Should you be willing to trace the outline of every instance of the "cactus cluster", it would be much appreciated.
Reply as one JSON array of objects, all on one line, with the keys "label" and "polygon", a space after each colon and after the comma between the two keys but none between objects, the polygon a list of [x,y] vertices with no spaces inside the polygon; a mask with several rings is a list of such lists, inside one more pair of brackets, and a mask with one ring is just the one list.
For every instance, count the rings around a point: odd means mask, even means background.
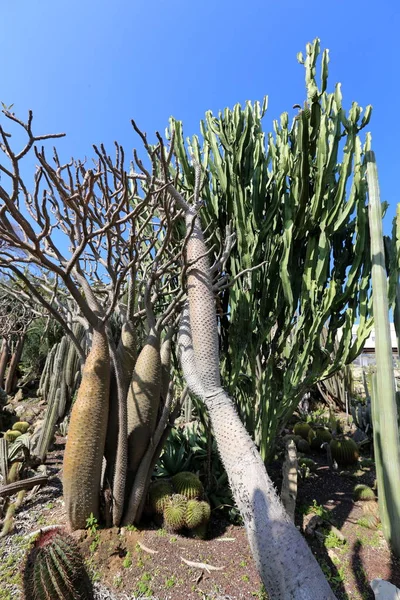
[{"label": "cactus cluster", "polygon": [[148,507],[153,514],[158,515],[163,515],[164,523],[167,529],[171,531],[179,531],[185,528],[189,529],[195,537],[205,538],[211,509],[207,501],[202,500],[204,489],[202,483],[196,475],[190,472],[179,472],[170,479],[159,479],[151,483],[148,494]]},{"label": "cactus cluster", "polygon": [[64,600],[93,600],[94,596],[91,583],[85,568],[83,559],[73,539],[67,535],[56,530],[41,533],[28,554],[24,565],[23,580],[24,596],[25,600],[47,600],[51,599]]},{"label": "cactus cluster", "polygon": [[328,429],[322,427],[318,427],[313,429],[310,428],[308,435],[308,441],[312,450],[321,450],[321,446],[325,443],[329,443],[332,439],[332,435]]}]

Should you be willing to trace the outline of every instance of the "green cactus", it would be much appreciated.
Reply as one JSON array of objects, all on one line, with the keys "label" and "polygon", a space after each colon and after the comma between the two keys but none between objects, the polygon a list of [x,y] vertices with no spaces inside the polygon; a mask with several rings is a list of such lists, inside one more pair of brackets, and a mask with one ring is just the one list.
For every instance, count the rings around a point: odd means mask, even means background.
[{"label": "green cactus", "polygon": [[301,436],[304,440],[308,441],[308,436],[311,429],[311,426],[307,423],[301,422],[297,422],[299,423],[296,423],[293,429],[294,434],[297,435]]},{"label": "green cactus", "polygon": [[4,437],[7,441],[12,443],[13,442],[21,435],[22,435],[21,431],[15,430],[9,430],[4,433]]},{"label": "green cactus", "polygon": [[12,426],[12,430],[17,431],[18,431],[22,434],[26,433],[31,425],[28,422],[24,421],[21,422],[17,422]]},{"label": "green cactus", "polygon": [[304,453],[306,454],[310,452],[311,448],[310,449],[310,444],[305,439],[301,438],[300,440],[295,441],[297,450],[302,453]]},{"label": "green cactus", "polygon": [[317,467],[317,463],[311,459],[306,457],[302,458],[300,458],[298,462],[299,467],[303,467],[307,468],[312,472],[314,472],[315,471]]},{"label": "green cactus", "polygon": [[186,509],[185,522],[186,526],[190,529],[196,528],[203,523],[204,519],[204,510],[203,503],[197,500],[193,499],[188,501]]},{"label": "green cactus", "polygon": [[314,429],[310,429],[308,436],[308,441],[312,450],[321,450],[321,444],[332,441],[332,436],[329,430],[325,428],[316,428]]},{"label": "green cactus", "polygon": [[357,462],[359,457],[359,452],[357,444],[350,438],[346,438],[342,438],[332,439],[330,443],[330,447],[333,459],[340,465],[349,465],[353,464]]},{"label": "green cactus", "polygon": [[375,501],[376,497],[374,491],[368,486],[363,484],[359,484],[354,487],[353,493],[353,497],[355,501]]},{"label": "green cactus", "polygon": [[164,508],[163,513],[165,524],[168,530],[174,531],[178,531],[184,527],[186,522],[186,517],[187,499],[184,495],[178,494],[174,494],[166,500]]},{"label": "green cactus", "polygon": [[202,484],[197,476],[193,473],[184,471],[185,472],[178,473],[172,477],[172,483],[176,492],[179,494],[184,495],[187,499],[191,499],[200,498],[204,494],[204,489]]},{"label": "green cactus", "polygon": [[208,524],[210,517],[211,512],[211,508],[209,504],[205,501],[200,501],[199,504],[201,505],[203,512],[203,519],[201,523],[196,527],[191,530],[193,536],[201,539],[205,539],[207,534]]},{"label": "green cactus", "polygon": [[94,596],[92,586],[84,565],[84,561],[73,539],[65,534],[61,534],[56,529],[41,534],[29,552],[24,566],[23,579],[24,596],[25,600],[48,600],[52,599],[63,600],[93,600]]},{"label": "green cactus", "polygon": [[149,505],[152,511],[158,514],[162,514],[166,503],[169,497],[173,495],[174,490],[170,480],[165,478],[163,479],[159,479],[151,483],[149,490]]}]

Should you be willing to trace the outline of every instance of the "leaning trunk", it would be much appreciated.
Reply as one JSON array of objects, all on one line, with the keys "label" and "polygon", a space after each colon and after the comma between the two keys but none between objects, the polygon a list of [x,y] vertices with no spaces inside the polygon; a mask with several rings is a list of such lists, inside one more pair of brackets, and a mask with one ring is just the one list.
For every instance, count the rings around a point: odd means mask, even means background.
[{"label": "leaning trunk", "polygon": [[234,498],[243,518],[253,556],[268,593],[275,600],[331,600],[335,598],[319,566],[302,536],[288,517],[275,491],[258,451],[239,418],[232,402],[220,385],[218,338],[214,298],[207,254],[200,223],[194,212],[186,206],[186,226],[188,231],[192,231],[187,246],[188,277],[189,314],[181,327],[180,338],[182,367],[189,385],[204,401],[209,413],[220,455],[227,473]]}]

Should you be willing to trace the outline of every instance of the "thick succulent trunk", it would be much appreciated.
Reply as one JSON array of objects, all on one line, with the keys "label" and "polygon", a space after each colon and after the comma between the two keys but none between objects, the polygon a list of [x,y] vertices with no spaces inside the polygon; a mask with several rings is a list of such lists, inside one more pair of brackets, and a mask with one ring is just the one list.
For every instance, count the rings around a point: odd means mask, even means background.
[{"label": "thick succulent trunk", "polygon": [[4,378],[9,358],[10,351],[9,348],[8,340],[5,338],[3,338],[0,357],[0,388],[4,389]]},{"label": "thick succulent trunk", "polygon": [[268,593],[275,600],[331,600],[335,598],[320,568],[307,544],[286,513],[275,491],[259,453],[241,421],[231,400],[220,385],[218,339],[215,306],[207,254],[200,223],[193,210],[188,209],[186,213],[186,226],[188,231],[192,230],[187,246],[188,276],[188,298],[189,314],[183,315],[180,333],[180,355],[185,377],[191,390],[201,397],[207,406],[219,451],[228,476],[234,497],[243,518],[254,558]]},{"label": "thick succulent trunk", "polygon": [[27,335],[23,334],[18,338],[15,349],[10,362],[6,380],[5,385],[5,390],[7,394],[11,394],[15,391],[16,387],[16,372],[18,365],[20,361],[26,336]]},{"label": "thick succulent trunk", "polygon": [[63,465],[63,492],[68,521],[72,529],[84,528],[91,513],[99,519],[100,483],[108,414],[110,375],[110,360],[107,336],[104,332],[94,331],[91,351],[87,357],[82,376],[82,381],[78,391],[77,398],[72,409]]}]

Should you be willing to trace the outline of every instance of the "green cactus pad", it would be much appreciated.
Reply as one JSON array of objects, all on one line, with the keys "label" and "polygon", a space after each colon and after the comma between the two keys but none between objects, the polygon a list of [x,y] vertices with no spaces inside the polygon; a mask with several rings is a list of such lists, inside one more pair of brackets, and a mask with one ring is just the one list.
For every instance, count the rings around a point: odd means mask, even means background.
[{"label": "green cactus pad", "polygon": [[18,431],[22,434],[26,433],[31,425],[28,422],[24,421],[21,422],[17,422],[12,426],[12,430],[14,431]]},{"label": "green cactus pad", "polygon": [[159,479],[153,482],[152,482],[149,488],[149,504],[150,508],[154,513],[158,514],[162,514],[164,509],[165,504],[169,497],[172,496],[174,490],[170,480],[168,479]]},{"label": "green cactus pad", "polygon": [[53,598],[59,600],[93,600],[94,598],[92,586],[84,565],[84,561],[73,539],[67,535],[60,533],[55,529],[41,534],[37,539],[28,554],[24,565],[23,580],[24,596],[25,600],[33,599],[38,600]]},{"label": "green cactus pad", "polygon": [[321,450],[321,444],[332,441],[332,436],[329,430],[325,428],[317,428],[315,429],[310,429],[308,436],[308,441],[312,450]]},{"label": "green cactus pad", "polygon": [[199,498],[203,495],[204,491],[203,486],[198,477],[194,474],[190,472],[182,472],[178,473],[172,477],[172,483],[176,493],[184,496],[188,499],[194,499]]},{"label": "green cactus pad", "polygon": [[187,498],[183,495],[179,494],[175,494],[170,496],[165,503],[163,514],[166,527],[169,530],[178,531],[184,527],[186,522],[186,518]]},{"label": "green cactus pad", "polygon": [[294,434],[297,435],[301,436],[304,440],[308,441],[308,436],[311,429],[310,425],[307,423],[303,422],[299,422],[297,423],[296,423],[293,429]]},{"label": "green cactus pad", "polygon": [[22,435],[20,431],[14,430],[9,430],[4,433],[4,437],[7,441],[12,443],[13,442],[21,435]]},{"label": "green cactus pad", "polygon": [[341,439],[331,439],[330,445],[332,456],[336,461],[339,465],[348,465],[356,463],[358,461],[359,453],[358,447],[356,443],[350,438],[343,438]]},{"label": "green cactus pad", "polygon": [[376,500],[376,497],[374,491],[368,486],[363,484],[359,484],[354,487],[353,493],[353,497],[356,502],[358,500],[363,501],[372,501]]}]

